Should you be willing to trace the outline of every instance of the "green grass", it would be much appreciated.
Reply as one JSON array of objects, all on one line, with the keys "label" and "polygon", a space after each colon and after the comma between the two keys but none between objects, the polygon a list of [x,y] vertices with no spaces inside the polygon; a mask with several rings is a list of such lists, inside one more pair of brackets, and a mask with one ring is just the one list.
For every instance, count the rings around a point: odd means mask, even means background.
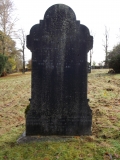
[{"label": "green grass", "polygon": [[72,137],[68,139],[56,141],[49,138],[46,140],[38,142],[34,142],[21,144],[17,144],[17,140],[24,131],[25,129],[25,116],[24,112],[29,102],[30,95],[31,91],[31,73],[26,73],[25,75],[21,74],[14,74],[7,76],[9,77],[0,78],[0,94],[1,92],[0,101],[0,160],[110,160],[108,159],[120,160],[120,88],[120,74],[113,75],[107,74],[108,70],[104,70],[93,70],[88,76],[88,97],[90,100],[89,104],[92,110],[93,116],[92,132],[92,136],[80,136]]},{"label": "green grass", "polygon": [[31,159],[30,160],[34,159],[35,160],[57,160],[55,159],[64,160],[71,160],[75,159],[77,160],[81,159],[90,160],[104,159],[105,154],[108,153],[114,157],[115,159],[117,154],[118,155],[119,153],[120,145],[116,140],[112,141],[108,139],[108,141],[102,139],[92,140],[88,137],[89,138],[84,137],[82,137],[77,138],[71,138],[71,140],[67,141],[64,142],[64,141],[57,142],[53,141],[37,142],[26,144],[17,144],[14,142],[5,143],[1,148],[0,155],[0,159],[19,160],[23,160],[23,159],[27,160]]}]

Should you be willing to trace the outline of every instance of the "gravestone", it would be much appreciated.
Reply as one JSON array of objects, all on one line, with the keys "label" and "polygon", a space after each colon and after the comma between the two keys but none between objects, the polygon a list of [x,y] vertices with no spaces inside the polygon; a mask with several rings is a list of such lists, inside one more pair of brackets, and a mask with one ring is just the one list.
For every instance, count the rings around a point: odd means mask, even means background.
[{"label": "gravestone", "polygon": [[31,28],[30,33],[27,37],[27,47],[31,50],[32,54],[32,94],[30,102],[30,109],[27,114],[26,121],[26,135],[68,135],[72,136],[83,135],[87,135],[91,134],[92,112],[88,104],[87,93],[87,74],[88,70],[87,63],[87,52],[92,48],[93,42],[93,38],[94,37],[90,36],[88,28],[80,23],[76,18],[74,11],[69,7],[65,5],[61,4],[57,4],[50,7],[46,12],[44,16],[44,20],[40,20],[40,23],[35,25]]}]

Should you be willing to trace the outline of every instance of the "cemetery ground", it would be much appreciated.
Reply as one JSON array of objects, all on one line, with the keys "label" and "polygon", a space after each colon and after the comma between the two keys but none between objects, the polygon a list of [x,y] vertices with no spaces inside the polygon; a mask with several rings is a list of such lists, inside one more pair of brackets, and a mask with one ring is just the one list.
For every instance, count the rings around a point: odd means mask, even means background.
[{"label": "cemetery ground", "polygon": [[108,70],[99,69],[101,70],[92,70],[92,73],[88,74],[88,98],[90,99],[89,104],[92,111],[93,116],[92,121],[92,136],[75,136],[68,139],[56,141],[49,138],[45,141],[17,144],[17,140],[20,136],[25,130],[25,114],[24,114],[26,107],[29,103],[29,99],[31,96],[31,73],[27,72],[24,74],[19,73],[17,74],[12,74],[6,77],[0,78],[0,160],[58,160],[56,159],[63,160],[120,160],[120,74],[107,74]]}]

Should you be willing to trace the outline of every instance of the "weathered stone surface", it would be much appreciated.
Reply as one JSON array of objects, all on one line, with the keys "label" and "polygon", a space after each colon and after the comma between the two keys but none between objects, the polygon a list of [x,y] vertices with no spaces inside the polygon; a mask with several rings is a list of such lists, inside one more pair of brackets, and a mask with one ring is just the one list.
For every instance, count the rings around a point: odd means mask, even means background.
[{"label": "weathered stone surface", "polygon": [[92,118],[91,111],[88,104],[87,95],[87,52],[92,48],[93,42],[93,38],[94,37],[90,36],[88,28],[80,23],[80,21],[77,21],[75,14],[71,8],[65,5],[61,4],[56,4],[49,8],[45,13],[44,20],[40,20],[40,24],[37,24],[32,27],[30,31],[30,35],[27,36],[27,47],[31,50],[32,54],[32,95],[30,103],[31,106],[26,119],[26,135],[84,135],[91,134],[91,128]]}]

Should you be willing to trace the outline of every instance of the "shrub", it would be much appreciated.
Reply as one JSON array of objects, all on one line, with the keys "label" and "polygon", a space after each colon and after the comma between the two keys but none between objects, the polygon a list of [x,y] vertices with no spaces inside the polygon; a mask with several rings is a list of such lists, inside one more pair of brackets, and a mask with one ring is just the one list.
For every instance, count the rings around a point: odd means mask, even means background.
[{"label": "shrub", "polygon": [[16,67],[16,63],[14,59],[15,58],[12,58],[8,57],[8,60],[7,60],[5,68],[6,68],[7,73],[13,73],[11,72],[15,71]]},{"label": "shrub", "polygon": [[109,61],[109,68],[112,68],[115,72],[116,73],[120,73],[120,54],[113,56]]},{"label": "shrub", "polygon": [[1,76],[5,68],[6,63],[7,61],[7,57],[1,54],[0,55],[0,76]]}]

